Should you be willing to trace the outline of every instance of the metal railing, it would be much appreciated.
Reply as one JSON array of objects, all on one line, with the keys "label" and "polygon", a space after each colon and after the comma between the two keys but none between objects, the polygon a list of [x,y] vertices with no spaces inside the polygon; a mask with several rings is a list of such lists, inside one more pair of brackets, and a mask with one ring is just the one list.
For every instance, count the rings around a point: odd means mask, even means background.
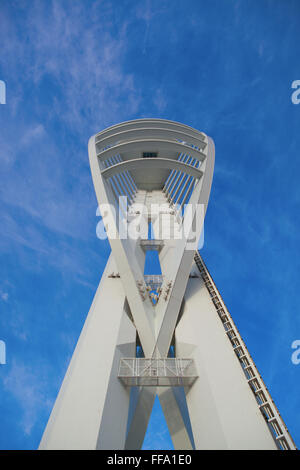
[{"label": "metal railing", "polygon": [[121,358],[119,366],[119,371],[118,378],[127,386],[191,386],[197,378],[197,375],[193,359],[185,358]]}]

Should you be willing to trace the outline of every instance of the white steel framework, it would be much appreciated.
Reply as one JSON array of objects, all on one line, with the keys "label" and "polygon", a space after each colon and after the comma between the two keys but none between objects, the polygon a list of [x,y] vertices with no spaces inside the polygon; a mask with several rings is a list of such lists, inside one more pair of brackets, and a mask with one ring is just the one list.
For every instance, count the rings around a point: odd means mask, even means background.
[{"label": "white steel framework", "polygon": [[[112,251],[40,444],[40,449],[141,449],[155,397],[159,397],[175,449],[295,449],[295,445],[251,358],[197,249],[209,197],[214,167],[214,143],[206,134],[179,123],[158,119],[141,119],[115,125],[92,137],[89,142],[90,165],[97,197]],[[145,259],[149,251],[157,254],[161,271],[154,274],[144,273]],[[154,235],[149,237],[149,227]]]}]

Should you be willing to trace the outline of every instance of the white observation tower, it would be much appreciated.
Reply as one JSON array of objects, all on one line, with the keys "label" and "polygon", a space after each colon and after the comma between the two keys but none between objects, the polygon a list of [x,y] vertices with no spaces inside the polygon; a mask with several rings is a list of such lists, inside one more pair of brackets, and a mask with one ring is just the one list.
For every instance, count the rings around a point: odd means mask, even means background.
[{"label": "white observation tower", "polygon": [[[140,119],[115,125],[91,137],[89,143],[90,166],[97,198],[111,247],[111,253],[40,444],[40,449],[141,449],[155,397],[158,395],[175,449],[295,449],[295,445],[198,251],[198,247],[209,197],[214,167],[214,143],[210,137],[186,125],[162,119]],[[145,260],[147,256],[157,257],[159,268],[155,273],[145,273]]]}]

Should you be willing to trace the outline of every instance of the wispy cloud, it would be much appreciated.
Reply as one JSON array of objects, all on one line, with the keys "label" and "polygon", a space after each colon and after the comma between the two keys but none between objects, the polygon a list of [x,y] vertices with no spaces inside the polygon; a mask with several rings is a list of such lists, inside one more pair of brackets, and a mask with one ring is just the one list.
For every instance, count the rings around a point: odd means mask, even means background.
[{"label": "wispy cloud", "polygon": [[6,302],[8,301],[9,296],[7,292],[1,292],[0,295],[2,300]]},{"label": "wispy cloud", "polygon": [[[88,130],[93,123],[99,128],[106,122],[114,120],[117,113],[124,115],[122,101],[126,99],[126,114],[137,112],[139,101],[139,93],[134,83],[133,75],[123,71],[123,56],[126,50],[127,40],[127,25],[125,21],[115,35],[111,33],[111,24],[101,1],[94,2],[92,6],[93,14],[91,23],[86,14],[86,5],[82,2],[72,2],[72,13],[59,1],[54,0],[45,5],[36,0],[24,12],[24,19],[28,27],[24,33],[19,29],[14,17],[6,17],[2,40],[3,47],[0,62],[8,69],[14,70],[16,62],[23,71],[22,78],[23,82],[31,83],[33,88],[42,87],[45,79],[52,80],[60,96],[55,96],[55,88],[49,89],[50,108],[47,110],[50,118],[60,113],[60,118],[76,131]],[[4,37],[10,37],[10,41],[5,41]],[[59,98],[63,92],[63,101]]]},{"label": "wispy cloud", "polygon": [[25,435],[29,436],[41,413],[50,408],[51,404],[47,398],[47,390],[44,389],[44,385],[39,376],[35,375],[29,367],[22,363],[13,361],[10,371],[3,379],[4,390],[9,393],[17,400],[22,412],[22,413],[18,420],[18,423],[21,427]]}]

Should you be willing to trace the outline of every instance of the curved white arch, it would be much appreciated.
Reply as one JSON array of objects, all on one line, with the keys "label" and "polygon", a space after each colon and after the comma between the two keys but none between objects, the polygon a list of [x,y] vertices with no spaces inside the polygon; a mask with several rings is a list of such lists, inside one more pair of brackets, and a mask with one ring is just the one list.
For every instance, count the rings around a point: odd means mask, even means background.
[{"label": "curved white arch", "polygon": [[121,154],[127,152],[133,153],[134,152],[147,152],[147,151],[160,153],[165,152],[171,156],[173,151],[174,157],[177,157],[177,154],[184,153],[188,154],[194,158],[201,162],[205,160],[206,156],[203,152],[192,148],[184,143],[175,142],[170,140],[164,139],[138,139],[130,141],[124,143],[118,144],[97,154],[100,161],[102,161],[112,157],[119,153]]},{"label": "curved white arch", "polygon": [[145,118],[143,119],[133,120],[114,125],[96,134],[96,142],[97,142],[106,136],[108,136],[114,133],[118,130],[135,129],[142,127],[148,126],[154,127],[158,125],[166,130],[170,129],[177,130],[188,133],[196,138],[204,140],[206,139],[206,135],[204,133],[197,130],[187,125],[174,121],[167,120],[154,118],[153,119]]},{"label": "curved white arch", "polygon": [[113,146],[127,141],[131,141],[143,139],[148,139],[152,140],[166,138],[169,140],[174,140],[175,142],[179,140],[188,141],[185,143],[191,144],[198,147],[203,150],[207,145],[206,141],[187,132],[183,132],[182,130],[172,129],[166,129],[162,127],[150,127],[146,126],[139,128],[131,128],[117,132],[106,136],[96,142],[96,147],[102,147],[98,149],[100,152],[109,146]]},{"label": "curved white arch", "polygon": [[203,172],[197,168],[180,161],[167,158],[137,158],[139,159],[134,159],[123,161],[110,167],[106,169],[102,170],[101,174],[106,178],[111,177],[121,172],[126,171],[130,171],[138,169],[143,169],[147,170],[148,168],[178,170],[192,176],[196,178],[200,178],[203,174]]}]

